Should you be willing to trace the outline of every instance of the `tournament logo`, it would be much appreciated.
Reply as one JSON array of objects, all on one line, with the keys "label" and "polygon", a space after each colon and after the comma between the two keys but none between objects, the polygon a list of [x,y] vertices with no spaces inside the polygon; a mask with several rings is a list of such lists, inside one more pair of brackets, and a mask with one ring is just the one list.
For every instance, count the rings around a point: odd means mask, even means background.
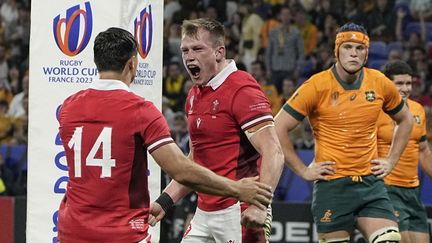
[{"label": "tournament logo", "polygon": [[152,41],[153,24],[152,17],[151,5],[148,5],[148,7],[144,8],[140,13],[139,17],[135,18],[134,23],[134,35],[136,40],[138,44],[138,52],[141,57],[141,58],[145,59],[151,49]]},{"label": "tournament logo", "polygon": [[331,102],[333,106],[336,106],[338,104],[338,100],[340,95],[338,91],[334,91],[331,95]]},{"label": "tournament logo", "polygon": [[92,12],[90,2],[84,2],[85,10],[80,8],[80,5],[76,5],[66,10],[66,17],[62,18],[58,14],[53,20],[53,30],[54,38],[59,49],[65,54],[70,57],[75,56],[84,50],[89,42],[91,36],[93,24],[92,17]]},{"label": "tournament logo", "polygon": [[194,100],[194,96],[193,94],[189,100],[189,108],[188,113],[189,115],[193,113],[193,106]]},{"label": "tournament logo", "polygon": [[371,91],[365,91],[365,99],[370,102],[371,102],[375,101],[376,97],[375,93],[372,89]]}]

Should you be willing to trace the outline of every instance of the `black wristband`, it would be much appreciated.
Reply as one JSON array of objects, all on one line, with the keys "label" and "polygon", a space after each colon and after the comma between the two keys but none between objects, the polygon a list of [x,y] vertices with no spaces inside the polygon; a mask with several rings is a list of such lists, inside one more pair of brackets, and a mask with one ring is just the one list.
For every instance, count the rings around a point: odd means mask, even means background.
[{"label": "black wristband", "polygon": [[172,207],[174,203],[170,195],[165,192],[164,192],[154,201],[156,202],[160,205],[165,212],[165,213]]}]

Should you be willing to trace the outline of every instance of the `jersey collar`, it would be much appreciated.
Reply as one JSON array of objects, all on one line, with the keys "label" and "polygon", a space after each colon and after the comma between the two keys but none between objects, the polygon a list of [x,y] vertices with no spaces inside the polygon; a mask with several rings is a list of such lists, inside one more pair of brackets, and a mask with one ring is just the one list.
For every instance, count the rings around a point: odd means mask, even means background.
[{"label": "jersey collar", "polygon": [[94,81],[90,87],[92,89],[109,91],[107,90],[123,90],[130,91],[130,88],[123,82],[119,80],[105,79],[99,79],[101,80]]},{"label": "jersey collar", "polygon": [[215,90],[223,83],[230,74],[238,70],[236,66],[235,61],[231,59],[229,59],[228,61],[227,59],[228,65],[223,69],[215,76],[208,82],[206,86],[211,86],[212,89]]},{"label": "jersey collar", "polygon": [[336,66],[335,63],[331,69],[331,70],[334,75],[336,79],[341,85],[345,90],[355,90],[359,89],[362,83],[364,75],[364,71],[363,73],[364,68],[361,69],[360,74],[358,79],[351,83],[347,83],[347,82],[341,79],[336,70]]}]

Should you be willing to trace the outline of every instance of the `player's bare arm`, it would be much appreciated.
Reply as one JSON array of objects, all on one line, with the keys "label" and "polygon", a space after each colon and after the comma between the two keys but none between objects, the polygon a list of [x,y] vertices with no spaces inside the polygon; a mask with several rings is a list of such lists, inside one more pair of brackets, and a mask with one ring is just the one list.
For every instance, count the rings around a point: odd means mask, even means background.
[{"label": "player's bare arm", "polygon": [[257,181],[258,178],[246,178],[242,179],[237,182],[231,180],[217,175],[213,172],[203,167],[196,164],[192,161],[186,158],[178,147],[174,144],[167,144],[153,151],[151,155],[164,171],[168,173],[174,180],[194,190],[210,194],[237,198],[242,201],[255,205],[261,208],[266,208],[271,201],[272,193],[271,187]]},{"label": "player's bare arm", "polygon": [[[278,182],[283,169],[284,162],[284,158],[281,146],[274,128],[274,121],[269,121],[257,125],[247,130],[246,133],[251,143],[254,147],[262,156],[262,160],[260,174],[260,182],[270,185],[273,189],[276,188]],[[264,224],[267,216],[267,210],[262,210],[254,206],[251,206],[242,213],[242,226],[251,227],[260,226]]]},{"label": "player's bare arm", "polygon": [[[174,203],[178,202],[179,200],[183,198],[191,192],[193,191],[192,189],[188,187],[181,184],[174,180],[172,180],[164,190],[164,192],[168,194],[172,199]],[[187,157],[190,161],[193,161],[193,148],[192,143],[189,138],[189,147],[190,151]]]},{"label": "player's bare arm", "polygon": [[[150,206],[150,213],[148,222],[152,227],[164,217],[167,210],[171,205],[177,202],[193,191],[192,189],[179,183],[175,180],[171,180],[171,181],[164,190],[162,194],[159,198],[163,197],[163,194],[166,193],[172,201],[165,205],[163,205],[167,208],[161,208],[163,207],[158,203],[162,202],[152,202]],[[192,143],[189,139],[189,145],[190,151],[187,157],[189,160],[193,161],[193,148]]]},{"label": "player's bare arm", "polygon": [[432,155],[431,151],[429,147],[428,141],[427,140],[419,143],[419,162],[422,169],[429,177],[430,178],[432,178]]},{"label": "player's bare arm", "polygon": [[313,163],[313,165],[308,167],[305,164],[298,156],[292,144],[288,135],[290,131],[294,129],[300,122],[288,113],[282,110],[275,116],[275,129],[279,139],[281,145],[285,159],[285,164],[298,175],[302,177],[303,179],[308,181],[321,180],[328,180],[327,175],[331,175],[335,173],[335,169],[331,166],[336,162],[330,161],[324,161],[317,163]]},{"label": "player's bare arm", "polygon": [[380,158],[372,160],[373,165],[371,169],[373,174],[379,178],[383,178],[389,174],[396,164],[404,150],[407,143],[412,130],[413,118],[408,108],[405,104],[402,109],[397,113],[391,117],[397,124],[393,136],[392,142],[388,156],[385,158]]}]

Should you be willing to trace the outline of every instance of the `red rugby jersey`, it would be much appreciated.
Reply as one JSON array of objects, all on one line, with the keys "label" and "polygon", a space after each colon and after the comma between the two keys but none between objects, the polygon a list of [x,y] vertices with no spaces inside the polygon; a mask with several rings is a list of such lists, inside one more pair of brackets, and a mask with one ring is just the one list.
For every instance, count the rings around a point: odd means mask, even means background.
[{"label": "red rugby jersey", "polygon": [[[189,92],[185,106],[187,116],[191,142],[193,146],[194,161],[213,171],[217,174],[234,180],[258,175],[261,157],[251,144],[244,133],[247,129],[264,122],[273,120],[269,103],[256,80],[248,73],[237,70],[233,60],[205,86],[194,85]],[[234,198],[227,198],[198,193],[198,207],[205,211],[215,211],[229,207],[238,201]]]},{"label": "red rugby jersey", "polygon": [[164,145],[173,142],[166,122],[162,115],[152,103],[147,101],[131,92],[125,83],[115,80],[97,80],[90,89],[76,93],[65,100],[59,113],[60,135],[65,149],[69,176],[66,194],[60,205],[58,227],[60,241],[71,242],[137,242],[147,237],[149,206],[147,151],[151,152]]}]

